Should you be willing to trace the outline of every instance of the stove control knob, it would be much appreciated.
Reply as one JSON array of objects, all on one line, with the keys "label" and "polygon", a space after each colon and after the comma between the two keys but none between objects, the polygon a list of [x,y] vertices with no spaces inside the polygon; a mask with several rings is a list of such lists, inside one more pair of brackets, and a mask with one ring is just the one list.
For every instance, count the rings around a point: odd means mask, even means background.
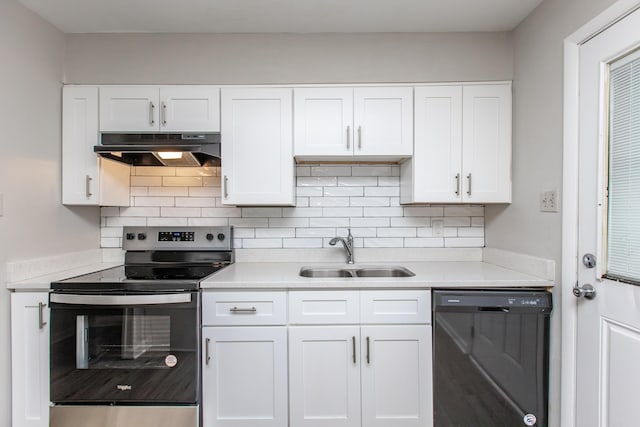
[{"label": "stove control knob", "polygon": [[126,240],[134,240],[135,238],[135,233],[127,233],[126,236]]},{"label": "stove control knob", "polygon": [[138,233],[138,240],[145,240],[146,238],[146,234],[144,233]]},{"label": "stove control knob", "polygon": [[217,236],[218,240],[222,241],[224,240],[226,236],[222,233],[219,233]]},{"label": "stove control knob", "polygon": [[212,241],[214,239],[214,235],[210,233],[207,233],[206,236],[206,238],[208,241]]}]

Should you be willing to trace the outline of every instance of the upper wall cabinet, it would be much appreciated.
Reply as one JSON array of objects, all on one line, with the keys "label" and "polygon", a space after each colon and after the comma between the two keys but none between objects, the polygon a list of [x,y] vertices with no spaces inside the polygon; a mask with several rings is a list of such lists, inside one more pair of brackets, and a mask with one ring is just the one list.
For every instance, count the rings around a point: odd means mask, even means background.
[{"label": "upper wall cabinet", "polygon": [[220,101],[219,88],[207,86],[196,86],[124,87],[106,87],[100,88],[100,131],[105,132],[220,132]]},{"label": "upper wall cabinet", "polygon": [[292,89],[284,88],[231,88],[222,90],[222,187],[222,203],[226,205],[293,205],[295,201],[295,190],[292,133]]},{"label": "upper wall cabinet", "polygon": [[415,87],[415,137],[413,158],[403,164],[401,170],[401,203],[511,203],[511,87],[510,83],[451,85]]},{"label": "upper wall cabinet", "polygon": [[93,150],[93,146],[98,144],[99,133],[98,128],[98,87],[82,87],[66,86],[63,90],[62,187],[63,205],[74,205],[129,206],[130,169],[128,165],[97,157]]},{"label": "upper wall cabinet", "polygon": [[360,156],[383,160],[392,160],[411,156],[413,152],[413,87],[364,87],[352,88],[339,88],[296,88],[294,92],[294,127],[295,157],[304,160],[318,160],[349,156]]}]

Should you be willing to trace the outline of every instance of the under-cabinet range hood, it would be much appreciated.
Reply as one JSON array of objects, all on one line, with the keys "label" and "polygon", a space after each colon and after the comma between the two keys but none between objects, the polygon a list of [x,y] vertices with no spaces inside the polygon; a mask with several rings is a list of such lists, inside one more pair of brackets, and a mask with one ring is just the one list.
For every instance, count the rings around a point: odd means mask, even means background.
[{"label": "under-cabinet range hood", "polygon": [[221,138],[219,133],[183,133],[179,134],[173,133],[138,134],[105,133],[101,135],[101,144],[94,146],[94,150],[99,156],[136,166],[220,166],[220,142]]}]

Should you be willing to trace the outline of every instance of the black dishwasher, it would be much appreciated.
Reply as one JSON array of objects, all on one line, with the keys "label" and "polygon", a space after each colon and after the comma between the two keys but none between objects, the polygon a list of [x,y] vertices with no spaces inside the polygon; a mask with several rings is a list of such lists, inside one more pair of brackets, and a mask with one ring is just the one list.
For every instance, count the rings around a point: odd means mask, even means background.
[{"label": "black dishwasher", "polygon": [[550,292],[538,290],[433,290],[434,398],[434,427],[508,427],[527,426],[548,427],[548,389],[549,329],[552,300]]}]

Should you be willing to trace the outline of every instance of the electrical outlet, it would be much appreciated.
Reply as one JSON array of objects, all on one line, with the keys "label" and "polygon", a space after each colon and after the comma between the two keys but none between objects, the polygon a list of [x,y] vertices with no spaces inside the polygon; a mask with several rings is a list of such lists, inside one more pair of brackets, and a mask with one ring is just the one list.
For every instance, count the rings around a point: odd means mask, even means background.
[{"label": "electrical outlet", "polygon": [[433,220],[432,223],[432,236],[435,237],[442,237],[444,234],[444,221],[440,219],[438,220]]},{"label": "electrical outlet", "polygon": [[546,190],[540,193],[540,212],[559,212],[558,205],[558,196],[556,188],[551,190]]}]

